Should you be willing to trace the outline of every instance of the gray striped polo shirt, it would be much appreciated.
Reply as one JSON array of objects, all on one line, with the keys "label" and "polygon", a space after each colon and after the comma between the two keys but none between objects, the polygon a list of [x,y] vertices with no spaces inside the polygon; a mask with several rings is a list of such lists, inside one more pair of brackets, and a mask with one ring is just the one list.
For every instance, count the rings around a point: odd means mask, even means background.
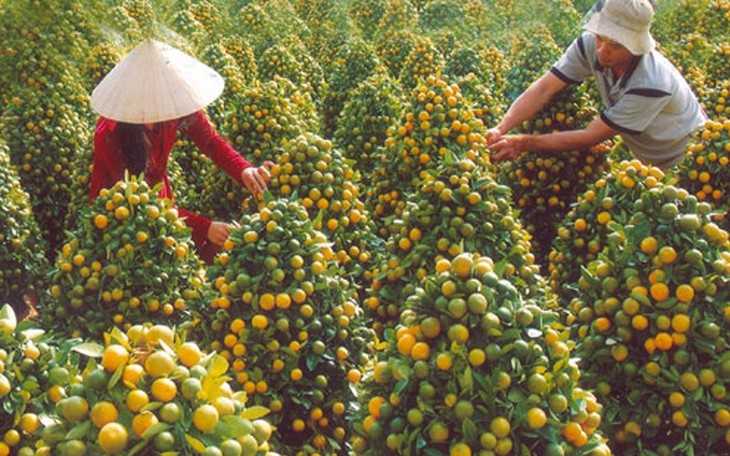
[{"label": "gray striped polo shirt", "polygon": [[591,76],[595,77],[602,98],[607,107],[601,114],[602,120],[619,132],[636,157],[642,161],[664,168],[677,164],[683,160],[687,143],[694,130],[702,126],[708,119],[688,84],[679,72],[666,58],[656,51],[636,57],[634,64],[623,77],[616,79],[611,69],[600,65],[598,61],[594,35],[586,31],[572,43],[557,63],[552,67],[551,72],[568,84],[581,82]]}]

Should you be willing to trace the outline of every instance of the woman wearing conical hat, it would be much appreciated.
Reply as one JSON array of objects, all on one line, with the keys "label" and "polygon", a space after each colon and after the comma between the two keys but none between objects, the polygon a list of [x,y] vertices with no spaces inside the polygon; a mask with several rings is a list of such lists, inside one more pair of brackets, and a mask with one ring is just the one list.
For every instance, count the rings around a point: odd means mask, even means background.
[{"label": "woman wearing conical hat", "polygon": [[[258,167],[252,165],[221,137],[216,132],[201,109],[213,102],[222,93],[224,81],[218,73],[198,60],[166,44],[152,40],[146,40],[133,49],[95,88],[91,96],[91,107],[100,114],[94,137],[94,157],[90,191],[90,199],[96,198],[102,188],[109,188],[122,179],[127,169],[130,174],[143,174],[150,187],[162,182],[160,197],[174,199],[167,172],[167,161],[177,138],[178,131],[186,135],[223,170],[253,194],[261,193],[268,187],[270,162]],[[179,208],[181,215],[192,230],[192,237],[202,258],[209,263],[228,237],[230,224],[212,221]]]}]

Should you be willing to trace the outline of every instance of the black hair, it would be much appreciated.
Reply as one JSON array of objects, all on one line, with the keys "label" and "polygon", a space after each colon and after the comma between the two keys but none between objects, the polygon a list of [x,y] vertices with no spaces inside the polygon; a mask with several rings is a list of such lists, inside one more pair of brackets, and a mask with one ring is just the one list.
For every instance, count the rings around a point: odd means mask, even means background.
[{"label": "black hair", "polygon": [[145,172],[149,155],[150,143],[144,130],[144,125],[119,122],[117,126],[117,134],[119,139],[122,155],[125,161],[126,168],[132,175],[138,175]]}]

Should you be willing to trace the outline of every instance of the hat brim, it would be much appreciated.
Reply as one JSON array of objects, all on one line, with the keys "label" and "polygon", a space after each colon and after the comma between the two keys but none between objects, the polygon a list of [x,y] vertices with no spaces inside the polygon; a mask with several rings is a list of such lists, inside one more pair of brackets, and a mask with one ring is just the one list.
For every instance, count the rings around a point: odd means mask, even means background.
[{"label": "hat brim", "polygon": [[636,31],[622,26],[612,21],[605,19],[604,15],[599,12],[591,16],[590,20],[584,25],[584,29],[597,35],[605,37],[622,45],[633,55],[642,55],[653,51],[656,47],[656,43],[654,39],[648,31]]},{"label": "hat brim", "polygon": [[193,57],[166,44],[152,40],[148,40],[139,44],[118,64],[114,67],[91,93],[91,107],[101,115],[112,120],[138,124],[159,122],[183,117],[204,108],[220,96],[224,87],[224,80],[217,72]]}]

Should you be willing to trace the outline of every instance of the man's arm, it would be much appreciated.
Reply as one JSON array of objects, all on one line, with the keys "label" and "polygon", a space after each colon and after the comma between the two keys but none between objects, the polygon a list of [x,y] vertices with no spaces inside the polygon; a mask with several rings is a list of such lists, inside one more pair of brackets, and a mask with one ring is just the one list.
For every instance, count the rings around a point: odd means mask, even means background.
[{"label": "man's arm", "polygon": [[497,126],[489,130],[487,139],[490,146],[494,143],[500,140],[502,136],[512,129],[533,116],[543,108],[555,94],[562,90],[568,84],[556,76],[552,72],[548,71],[539,79],[531,84],[530,87],[517,98],[510,107],[505,115]]},{"label": "man's arm", "polygon": [[611,127],[599,117],[591,122],[585,129],[558,132],[540,135],[510,135],[502,136],[500,140],[490,146],[491,151],[498,152],[492,156],[492,161],[498,162],[507,159],[516,159],[522,151],[545,152],[552,153],[573,150],[585,150],[618,134],[618,130]]}]

